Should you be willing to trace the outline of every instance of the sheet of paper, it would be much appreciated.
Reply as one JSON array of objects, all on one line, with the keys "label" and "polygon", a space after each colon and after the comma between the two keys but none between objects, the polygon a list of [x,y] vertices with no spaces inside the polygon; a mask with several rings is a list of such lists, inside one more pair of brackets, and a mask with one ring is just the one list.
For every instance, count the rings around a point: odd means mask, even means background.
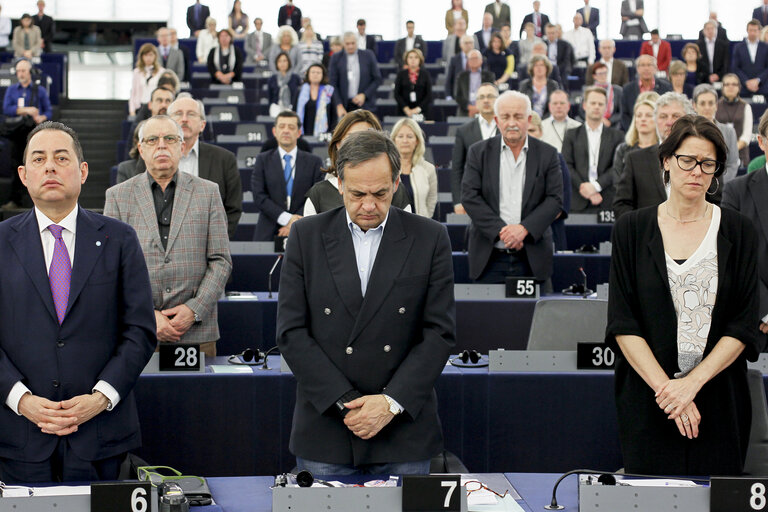
[{"label": "sheet of paper", "polygon": [[213,373],[233,374],[244,373],[253,373],[253,369],[251,366],[243,365],[211,365],[210,368]]},{"label": "sheet of paper", "polygon": [[616,481],[618,485],[622,485],[638,487],[697,487],[696,483],[690,480],[674,479],[624,479]]}]

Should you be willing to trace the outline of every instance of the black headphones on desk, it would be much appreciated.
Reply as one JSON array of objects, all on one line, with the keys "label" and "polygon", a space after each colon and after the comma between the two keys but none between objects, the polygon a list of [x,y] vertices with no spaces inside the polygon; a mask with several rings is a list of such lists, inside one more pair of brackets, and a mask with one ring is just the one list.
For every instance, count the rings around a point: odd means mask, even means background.
[{"label": "black headphones on desk", "polygon": [[264,353],[257,349],[247,348],[240,353],[231,355],[228,358],[228,363],[236,365],[245,365],[254,366],[262,363],[266,357]]},{"label": "black headphones on desk", "polygon": [[489,364],[487,358],[484,358],[477,350],[464,350],[458,355],[450,359],[449,360],[450,364],[456,367],[465,368],[476,368],[487,367]]}]

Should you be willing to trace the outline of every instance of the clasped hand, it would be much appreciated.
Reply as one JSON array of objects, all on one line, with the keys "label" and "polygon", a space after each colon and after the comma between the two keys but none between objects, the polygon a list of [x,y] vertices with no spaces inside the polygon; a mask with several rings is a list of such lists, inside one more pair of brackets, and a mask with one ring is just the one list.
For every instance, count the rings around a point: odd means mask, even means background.
[{"label": "clasped hand", "polygon": [[698,436],[698,427],[701,420],[701,416],[693,400],[698,392],[698,386],[688,378],[684,377],[679,379],[671,379],[665,382],[655,393],[656,401],[660,408],[668,415],[668,419],[674,420],[681,434],[691,439]]},{"label": "clasped hand", "polygon": [[528,234],[528,230],[521,224],[512,224],[504,226],[500,231],[499,236],[500,239],[508,249],[519,250],[523,248],[525,238]]},{"label": "clasped hand", "polygon": [[106,409],[108,404],[107,398],[99,391],[92,394],[79,395],[67,400],[56,402],[28,393],[22,396],[18,406],[19,412],[29,420],[37,425],[43,433],[61,436],[68,435],[78,430],[78,426],[88,421]]},{"label": "clasped hand", "polygon": [[345,407],[350,410],[344,418],[344,423],[354,434],[362,439],[367,440],[372,438],[395,417],[389,410],[389,404],[383,395],[366,395],[344,404]]}]

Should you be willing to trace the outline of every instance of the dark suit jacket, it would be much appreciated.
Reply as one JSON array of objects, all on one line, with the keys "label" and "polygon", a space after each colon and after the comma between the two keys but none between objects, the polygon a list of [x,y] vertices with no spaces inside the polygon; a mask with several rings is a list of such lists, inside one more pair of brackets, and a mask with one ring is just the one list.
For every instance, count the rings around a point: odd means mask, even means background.
[{"label": "dark suit jacket", "polygon": [[[431,78],[429,73],[423,66],[419,71],[416,84],[412,84],[409,77],[409,71],[406,69],[400,70],[396,75],[394,87],[394,99],[396,100],[398,108],[398,116],[403,114],[403,108],[407,106],[411,108],[421,107],[422,113],[426,119],[430,119],[431,113],[431,108],[433,99]],[[410,93],[413,91],[416,94],[415,101],[411,101]]]},{"label": "dark suit jacket", "polygon": [[729,63],[730,57],[729,44],[727,40],[716,39],[714,47],[713,69],[709,71],[709,59],[707,49],[706,40],[701,38],[698,42],[698,46],[702,56],[701,59],[706,65],[707,74],[707,78],[710,73],[715,73],[719,75],[720,80],[722,80],[723,76],[729,72]]},{"label": "dark suit jacket", "polygon": [[[596,28],[599,24],[600,21],[599,16],[599,9],[592,7],[590,9],[590,18],[588,23],[584,20],[583,26],[588,29],[592,31],[594,37],[597,39]],[[584,7],[577,9],[577,12],[581,14],[584,19]]]},{"label": "dark suit jacket", "polygon": [[[727,30],[723,27],[721,23],[718,22],[718,27],[717,32],[716,39],[725,41],[726,43],[730,41],[727,36]],[[703,29],[699,31],[698,41],[700,42],[705,39]]]},{"label": "dark suit jacket", "polygon": [[[484,42],[482,29],[474,33],[475,39],[477,40],[478,44],[478,48],[481,53],[483,53],[487,47]],[[499,30],[492,26],[491,30],[491,34],[498,31]]]},{"label": "dark suit jacket", "polygon": [[[234,76],[233,80],[238,82],[242,80],[242,75],[244,59],[242,51],[237,47],[233,45],[231,48],[235,51],[235,60],[234,69],[230,70],[234,72]],[[216,68],[214,54],[219,51],[218,47],[214,47],[209,53],[207,61],[207,67],[210,74],[212,83],[219,83],[218,79],[215,77],[215,73],[221,69]]]},{"label": "dark suit jacket", "polygon": [[[660,38],[657,62],[657,68],[661,71],[667,71],[671,60],[671,47],[670,43]],[[653,56],[653,49],[650,41],[644,41],[641,46],[640,55],[649,55]]]},{"label": "dark suit jacket", "polygon": [[[530,13],[525,16],[521,24],[519,33],[521,37],[524,32],[524,26],[529,22],[534,23],[534,13]],[[546,26],[550,21],[549,17],[546,14],[540,13],[541,17],[541,32],[542,30],[541,37],[543,38]]]},{"label": "dark suit jacket", "polygon": [[571,212],[594,210],[612,209],[614,193],[614,184],[613,159],[616,147],[623,141],[624,136],[618,129],[603,126],[598,157],[597,180],[602,188],[603,203],[593,208],[589,200],[583,198],[579,192],[579,186],[583,183],[589,181],[588,175],[589,165],[589,147],[586,125],[567,130],[563,141],[562,154],[565,159],[571,174]]},{"label": "dark suit jacket", "polygon": [[493,28],[500,30],[503,24],[511,24],[511,14],[509,4],[502,2],[498,18],[495,13],[495,8],[494,1],[486,6],[484,12],[488,12],[492,14],[493,18]]},{"label": "dark suit jacket", "polygon": [[[544,118],[549,115],[548,106],[548,100],[549,96],[553,91],[563,89],[554,79],[549,78],[547,81],[547,100],[545,101],[543,113],[541,117]],[[527,78],[520,83],[518,91],[528,96],[533,103],[533,87],[531,78]]]},{"label": "dark suit jacket", "polygon": [[461,204],[461,189],[467,153],[469,149],[473,144],[482,140],[482,134],[478,119],[473,119],[457,129],[455,136],[455,141],[452,151],[451,180],[451,188],[453,204]]},{"label": "dark suit jacket", "polygon": [[623,173],[617,177],[613,207],[616,219],[627,212],[648,206],[658,205],[667,199],[660,166],[658,144],[650,147],[627,153],[624,159]]},{"label": "dark suit jacket", "polygon": [[291,25],[298,34],[301,29],[301,24],[302,12],[294,3],[292,14],[288,15],[288,5],[283,5],[279,8],[278,17],[278,27],[285,25]]},{"label": "dark suit jacket", "polygon": [[[648,32],[647,26],[643,16],[637,16],[634,11],[630,11],[630,5],[628,0],[622,0],[621,7],[621,17],[627,17],[631,20],[635,19],[639,20],[639,26],[630,27],[626,25],[626,22],[622,20],[622,23],[620,29],[620,34],[626,38],[629,33],[639,27],[641,34]],[[644,9],[644,0],[636,0],[636,9]]]},{"label": "dark suit jacket", "polygon": [[571,73],[575,62],[574,50],[570,43],[562,39],[558,39],[556,43],[557,47],[557,65],[560,72],[561,84],[566,91],[568,90],[568,77]]},{"label": "dark suit jacket", "polygon": [[190,37],[194,37],[194,32],[205,29],[205,21],[210,15],[210,11],[209,7],[205,5],[201,5],[201,13],[199,19],[197,23],[195,21],[195,6],[194,4],[187,8],[187,17],[186,15],[187,25],[190,30]]},{"label": "dark suit jacket", "polygon": [[[404,65],[403,56],[406,50],[406,37],[396,40],[394,52],[394,60],[399,69]],[[428,51],[428,46],[420,35],[414,35],[414,49],[419,49],[422,53],[425,59],[427,59]]]},{"label": "dark suit jacket", "polygon": [[52,52],[52,43],[55,32],[55,22],[52,17],[46,14],[43,15],[42,19],[39,19],[37,14],[33,14],[32,17],[33,24],[39,26],[44,43],[43,50],[46,52]]},{"label": "dark suit jacket", "polygon": [[[375,109],[376,93],[379,85],[381,85],[382,79],[375,55],[372,51],[357,49],[360,72],[358,92],[365,93],[365,102],[363,108],[370,110]],[[345,106],[348,102],[348,90],[349,86],[347,74],[347,64],[346,51],[332,55],[329,66],[329,79],[334,88],[335,100]]]},{"label": "dark suit jacket", "polygon": [[[280,98],[279,91],[278,78],[276,74],[272,74],[269,78],[267,84],[268,100],[270,104],[277,104]],[[291,73],[288,83],[288,87],[290,91],[290,96],[293,102],[293,110],[297,109],[296,108],[295,98],[297,97],[298,91],[302,83],[302,79],[294,73]]]},{"label": "dark suit jacket", "polygon": [[[468,115],[468,107],[470,100],[470,71],[462,71],[458,76],[456,80],[455,93],[455,99],[459,106],[459,115]],[[495,77],[491,71],[481,70],[481,83],[495,81]]]},{"label": "dark suit jacket", "polygon": [[768,17],[764,13],[763,6],[756,8],[753,11],[752,15],[752,19],[755,19],[759,21],[763,26],[768,25]]},{"label": "dark suit jacket", "polygon": [[[391,207],[364,298],[356,267],[352,238],[343,207],[299,220],[292,228],[282,266],[277,318],[277,345],[297,379],[296,401],[289,448],[295,455],[317,461],[357,465],[361,464],[426,460],[442,451],[442,430],[438,419],[436,395],[433,388],[455,343],[455,315],[451,250],[446,229],[435,222]],[[386,392],[405,409],[370,440],[362,440],[350,433],[333,404],[352,389],[364,395]]]},{"label": "dark suit jacket", "polygon": [[[634,105],[640,92],[638,79],[629,82],[623,87],[622,108],[622,119],[621,128],[626,132],[630,125],[634,111]],[[655,78],[655,83],[654,90],[660,95],[673,90],[670,82],[660,78]]]},{"label": "dark suit jacket", "polygon": [[[243,199],[242,184],[235,155],[226,149],[200,141],[199,145],[198,168],[199,177],[213,182],[218,185],[227,218],[228,231],[229,239],[233,238],[243,210],[242,203]],[[139,158],[132,174],[128,175],[118,174],[117,184],[137,175],[146,171],[146,166],[144,160]]]},{"label": "dark suit jacket", "polygon": [[366,49],[372,51],[376,56],[377,54],[377,44],[375,36],[368,34],[367,33],[365,37],[366,41],[366,47],[364,48],[358,48],[361,49]]},{"label": "dark suit jacket", "polygon": [[[621,129],[622,115],[622,110],[623,88],[617,85],[613,85],[613,110],[610,118],[611,126],[612,128]],[[579,113],[580,117],[579,121],[586,119],[583,104],[583,103],[579,105]]]},{"label": "dark suit jacket", "polygon": [[[612,68],[611,84],[623,86],[629,81],[629,74],[626,65],[620,60],[614,58]],[[594,64],[589,66],[585,76],[585,81],[586,85],[593,85],[594,83],[593,74]]]},{"label": "dark suit jacket", "polygon": [[462,53],[453,56],[448,63],[446,71],[446,81],[445,83],[447,96],[455,97],[456,92],[457,78],[461,72],[465,71],[465,68],[462,64]]},{"label": "dark suit jacket", "polygon": [[[79,426],[78,431],[66,436],[71,448],[80,458],[92,461],[114,456],[139,447],[141,442],[137,412],[132,389],[155,348],[156,340],[151,287],[146,264],[135,231],[124,223],[79,208],[68,308],[62,324],[57,319],[34,209],[0,223],[0,254],[6,264],[0,272],[0,394],[6,398],[15,383],[21,381],[36,395],[56,402],[91,392],[99,379],[108,382],[120,394],[120,401],[111,412],[105,411]],[[41,461],[51,456],[57,445],[59,437],[42,433],[39,427],[4,406],[0,410],[0,456],[19,461]]]},{"label": "dark suit jacket", "polygon": [[[725,208],[729,208],[740,212],[751,220],[757,232],[758,246],[758,287],[760,299],[759,315],[762,319],[768,312],[768,204],[765,199],[768,195],[768,174],[762,169],[747,175],[735,178],[725,184],[721,206]],[[766,340],[765,335],[759,335],[764,344]]]},{"label": "dark suit jacket", "polygon": [[256,159],[251,179],[251,184],[255,205],[260,214],[254,233],[254,241],[269,241],[273,240],[279,228],[277,221],[281,213],[287,211],[292,214],[301,214],[303,211],[306,194],[313,185],[323,179],[321,159],[313,154],[298,150],[295,163],[295,171],[290,206],[287,203],[287,191],[285,177],[278,148],[259,154]]},{"label": "dark suit jacket", "polygon": [[[530,232],[523,243],[528,262],[536,279],[546,281],[553,273],[553,245],[551,225],[563,208],[563,178],[557,151],[553,146],[528,136],[528,149],[526,161],[526,172],[523,194],[522,225]],[[494,244],[498,241],[500,231],[506,224],[499,214],[499,179],[501,136],[497,136],[477,143],[469,149],[462,185],[462,204],[472,220],[469,230],[469,257],[470,277],[477,279],[482,273],[490,258]]]},{"label": "dark suit jacket", "polygon": [[760,78],[759,94],[764,94],[768,93],[768,44],[759,41],[754,64],[750,58],[746,42],[743,41],[736,44],[733,50],[731,65],[732,71],[738,75],[742,85],[742,91],[745,90],[744,84],[749,79],[756,78]]}]

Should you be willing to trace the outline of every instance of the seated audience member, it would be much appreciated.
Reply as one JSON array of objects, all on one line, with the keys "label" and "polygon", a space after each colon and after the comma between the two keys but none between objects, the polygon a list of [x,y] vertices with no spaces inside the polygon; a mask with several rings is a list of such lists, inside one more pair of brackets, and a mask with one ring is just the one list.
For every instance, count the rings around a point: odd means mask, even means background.
[{"label": "seated audience member", "polygon": [[442,58],[447,64],[454,55],[458,54],[461,49],[461,39],[466,35],[472,38],[473,44],[473,48],[477,49],[479,45],[474,35],[468,34],[466,33],[467,23],[461,18],[454,23],[454,31],[443,41],[442,48]]},{"label": "seated audience member", "polygon": [[[562,211],[563,195],[563,180],[557,151],[551,146],[527,135],[532,111],[529,98],[516,91],[507,91],[499,97],[495,104],[496,120],[501,135],[474,144],[469,151],[462,184],[462,203],[471,219],[469,231],[468,253],[470,277],[480,283],[504,283],[507,276],[535,277],[545,294],[551,290],[550,278],[553,271],[553,245],[551,225]],[[524,173],[518,167],[518,163],[525,166]],[[526,181],[523,188],[523,175]]]},{"label": "seated audience member", "polygon": [[726,37],[724,40],[719,37],[718,30],[718,22],[709,19],[705,24],[702,30],[702,35],[698,42],[699,51],[706,66],[707,81],[702,83],[713,83],[722,81],[724,76],[729,72],[730,52],[729,42]]},{"label": "seated audience member", "polygon": [[552,64],[556,64],[560,73],[560,83],[563,89],[568,91],[568,78],[575,63],[573,48],[570,43],[560,38],[557,27],[551,24],[546,27],[547,42],[547,56]]},{"label": "seated audience member", "polygon": [[409,20],[406,23],[406,29],[407,33],[406,37],[397,40],[395,45],[394,54],[394,59],[398,69],[404,67],[405,63],[403,59],[405,52],[413,49],[417,49],[421,51],[424,58],[426,60],[428,53],[427,45],[421,35],[415,35],[415,25],[413,21]]},{"label": "seated audience member", "polygon": [[538,42],[543,43],[545,42],[539,37],[535,35],[535,27],[533,23],[529,22],[524,25],[525,38],[523,38],[518,42],[519,54],[519,61],[517,64],[518,67],[527,65],[533,53],[533,45]]},{"label": "seated audience member", "polygon": [[690,83],[694,87],[700,83],[709,83],[708,78],[708,63],[701,55],[698,45],[691,43],[686,43],[681,54],[686,66],[686,83]]},{"label": "seated audience member", "polygon": [[[308,216],[327,211],[338,207],[343,206],[343,199],[339,193],[338,178],[336,171],[336,158],[339,148],[348,135],[357,131],[370,130],[382,131],[381,124],[374,114],[364,109],[359,109],[350,112],[340,119],[334,131],[328,147],[328,167],[322,171],[326,174],[324,179],[312,186],[307,195],[303,215]],[[392,205],[410,212],[413,211],[410,203],[410,199],[403,187],[398,187],[393,196]]]},{"label": "seated audience member", "polygon": [[164,70],[160,64],[159,54],[156,47],[150,43],[145,43],[139,48],[136,65],[133,71],[132,86],[128,105],[129,115],[135,115],[140,106],[148,102],[151,92],[156,88],[160,75]]},{"label": "seated audience member", "polygon": [[288,54],[282,52],[277,55],[275,62],[275,66],[277,70],[269,79],[267,84],[268,94],[268,99],[270,106],[270,115],[275,117],[278,112],[284,110],[293,110],[294,105],[293,101],[301,83],[301,79],[297,74],[292,71],[292,63]]},{"label": "seated audience member", "polygon": [[620,33],[624,39],[642,39],[644,34],[648,32],[648,28],[644,19],[644,4],[643,0],[622,0],[621,7],[621,17],[622,23],[620,29]]},{"label": "seated audience member", "polygon": [[374,110],[376,105],[376,95],[378,87],[382,81],[381,73],[375,55],[372,51],[358,48],[358,40],[356,34],[352,32],[346,32],[343,37],[344,52],[334,55],[329,64],[330,83],[334,86],[334,93],[338,102],[337,113],[340,118],[349,111],[364,108],[368,110]]},{"label": "seated audience member", "polygon": [[759,21],[753,19],[747,23],[747,40],[736,44],[733,49],[731,66],[733,71],[739,78],[742,85],[743,93],[751,95],[755,94],[768,95],[768,44],[758,39],[761,26]]},{"label": "seated audience member", "polygon": [[[614,182],[618,183],[619,177],[623,174],[625,158],[626,155],[639,149],[643,149],[658,144],[658,137],[653,117],[655,105],[655,99],[643,99],[639,97],[635,105],[632,121],[622,143],[616,149],[613,161],[613,166]],[[643,94],[654,95],[657,97],[656,93],[651,92]]]},{"label": "seated audience member", "polygon": [[[532,56],[542,56],[548,59],[547,52],[547,45],[543,42],[536,42],[533,46]],[[548,77],[553,80],[562,88],[562,78],[558,66],[550,61],[551,67],[551,72]],[[527,65],[523,67],[518,66],[517,70],[518,74],[518,80],[521,82],[526,79],[530,78],[528,71],[529,66]],[[531,62],[529,58],[528,65]]]},{"label": "seated audience member", "polygon": [[700,84],[694,89],[693,98],[693,105],[697,114],[706,118],[714,123],[722,133],[727,149],[727,158],[724,171],[720,176],[721,180],[726,183],[735,178],[737,175],[740,162],[738,150],[738,141],[737,135],[733,126],[728,124],[722,123],[716,120],[716,115],[718,103],[718,97],[717,92],[711,84]]},{"label": "seated audience member", "polygon": [[247,34],[249,26],[249,18],[247,14],[242,11],[240,0],[235,0],[231,11],[228,16],[228,27],[232,32],[235,39],[244,39]]},{"label": "seated audience member", "polygon": [[529,62],[528,69],[528,73],[530,77],[522,81],[519,87],[519,91],[529,97],[531,101],[533,109],[543,118],[549,115],[548,106],[548,97],[552,92],[561,88],[555,81],[549,78],[552,70],[552,63],[545,57],[534,55]]},{"label": "seated audience member", "polygon": [[455,99],[458,104],[459,115],[466,116],[473,116],[477,114],[476,100],[478,90],[483,82],[494,82],[495,78],[492,72],[482,69],[483,62],[481,54],[478,50],[472,50],[469,55],[467,62],[468,69],[460,73],[457,78]]},{"label": "seated audience member", "polygon": [[635,66],[637,70],[637,79],[627,83],[623,88],[622,109],[622,128],[625,132],[631,122],[631,117],[635,101],[640,93],[650,91],[654,91],[661,95],[672,90],[671,84],[666,80],[655,77],[656,70],[656,62],[654,57],[650,55],[640,55],[635,62]]},{"label": "seated audience member", "polygon": [[490,45],[492,33],[499,31],[493,25],[493,14],[489,12],[485,12],[483,16],[483,20],[481,29],[473,34],[478,42],[478,49],[483,53]]},{"label": "seated audience member", "polygon": [[124,181],[138,174],[136,170],[140,157],[138,149],[139,137],[139,131],[144,124],[146,120],[143,120],[135,125],[135,129],[132,132],[132,144],[130,149],[128,152],[129,159],[123,161],[118,164],[117,169],[116,184]]},{"label": "seated audience member", "polygon": [[595,51],[594,36],[591,30],[583,26],[583,18],[581,13],[577,12],[573,18],[574,28],[563,34],[563,39],[572,45],[574,52],[574,57],[576,61],[580,61],[591,66],[595,61]]},{"label": "seated audience member", "polygon": [[564,138],[567,131],[574,128],[578,128],[582,123],[569,117],[570,107],[571,107],[568,93],[560,89],[550,92],[548,103],[548,109],[550,116],[542,121],[542,135],[540,139],[556,148],[558,152],[561,152]]},{"label": "seated audience member", "polygon": [[617,146],[622,143],[623,135],[619,130],[603,125],[607,97],[605,89],[593,85],[585,91],[582,104],[585,114],[585,123],[580,127],[567,131],[563,143],[562,153],[571,172],[572,195],[571,212],[585,212],[612,209],[614,190],[613,158]]},{"label": "seated audience member", "polygon": [[154,304],[158,342],[200,343],[200,352],[214,358],[218,339],[217,302],[223,293],[232,268],[225,213],[216,184],[180,170],[182,130],[169,116],[157,116],[146,121],[141,131],[139,149],[147,171],[107,190],[104,214],[129,224],[136,232],[148,267]]},{"label": "seated audience member", "polygon": [[407,67],[397,73],[394,86],[394,98],[397,103],[398,111],[409,117],[420,114],[425,119],[431,119],[432,87],[430,74],[424,66],[424,58],[419,49],[414,49],[407,52],[404,58]]},{"label": "seated audience member", "polygon": [[460,73],[468,69],[467,63],[469,54],[474,48],[474,41],[470,35],[464,35],[460,41],[460,52],[450,58],[446,63],[446,95],[449,99],[455,97],[457,78]]},{"label": "seated audience member", "polygon": [[294,103],[305,135],[316,135],[331,132],[337,123],[336,106],[333,93],[334,89],[328,82],[327,72],[322,64],[316,63],[311,65],[305,74],[304,82],[298,90],[296,99]]},{"label": "seated audience member", "polygon": [[245,42],[246,56],[246,62],[249,64],[257,64],[265,60],[270,48],[272,44],[272,35],[262,30],[263,24],[263,19],[256,17],[254,21],[255,30],[248,35]]},{"label": "seated audience member", "polygon": [[494,33],[491,37],[489,47],[483,52],[486,68],[494,74],[495,78],[495,83],[498,85],[505,83],[510,79],[515,67],[515,57],[505,48],[503,39],[500,34]]},{"label": "seated audience member", "polygon": [[749,145],[751,141],[753,122],[753,114],[751,105],[740,98],[740,83],[738,77],[732,73],[728,73],[723,76],[722,83],[722,97],[718,100],[716,118],[721,123],[732,125],[736,132],[738,139],[738,148],[741,165],[746,167],[749,162]]},{"label": "seated audience member", "polygon": [[660,37],[658,29],[651,30],[651,41],[644,41],[641,46],[640,55],[651,55],[656,59],[658,71],[667,71],[671,60],[671,46],[669,42],[662,39]]},{"label": "seated audience member", "polygon": [[15,58],[23,57],[29,59],[33,59],[38,63],[42,50],[42,37],[40,28],[32,23],[32,17],[26,13],[21,16],[20,25],[14,28],[12,36],[12,46]]},{"label": "seated audience member", "polygon": [[311,25],[307,25],[302,32],[302,37],[299,46],[299,60],[301,64],[297,69],[297,74],[303,75],[311,64],[321,64],[324,53],[324,49],[322,43],[316,38],[314,30]]},{"label": "seated audience member", "polygon": [[607,97],[606,108],[603,119],[603,124],[608,127],[620,128],[622,115],[621,109],[623,90],[621,86],[611,84],[608,77],[608,68],[602,62],[597,62],[591,67],[594,86],[603,88],[606,92]]},{"label": "seated audience member", "polygon": [[445,25],[448,36],[454,32],[455,21],[462,18],[468,27],[468,11],[463,8],[463,0],[451,0],[451,9],[447,10],[445,16]]},{"label": "seated audience member", "polygon": [[[571,182],[570,173],[562,154],[558,153],[560,168],[563,178],[563,206],[561,211],[557,218],[552,224],[553,240],[556,251],[568,250],[566,232],[564,221],[570,211],[571,193]],[[528,129],[528,135],[541,140],[542,132],[542,121],[540,117],[536,112],[531,113],[531,120]]]},{"label": "seated audience member", "polygon": [[438,192],[437,176],[435,166],[424,159],[425,143],[423,132],[417,123],[409,118],[402,118],[393,127],[390,136],[399,152],[401,165],[399,186],[404,188],[410,198],[414,213],[425,217],[432,218],[437,204]]},{"label": "seated audience member", "polygon": [[333,55],[341,53],[344,49],[343,43],[341,37],[337,36],[332,36],[329,41],[329,51],[324,54],[322,62],[323,66],[327,69],[329,68],[330,61]]},{"label": "seated audience member", "polygon": [[207,64],[212,82],[226,85],[242,81],[243,58],[242,51],[234,45],[232,32],[228,29],[221,29],[218,34],[218,47],[211,50],[209,54]]},{"label": "seated audience member", "polygon": [[376,37],[372,35],[366,33],[367,23],[366,25],[366,20],[361,18],[362,19],[358,19],[356,24],[357,32],[358,48],[372,51],[377,56],[377,44]]},{"label": "seated audience member", "polygon": [[261,153],[257,156],[251,181],[255,206],[260,213],[254,234],[254,241],[271,241],[277,236],[288,236],[293,223],[301,218],[307,193],[314,184],[322,180],[321,168],[323,163],[317,155],[297,149],[297,141],[302,132],[298,115],[291,111],[283,111],[278,114],[272,131],[278,143],[278,148]]},{"label": "seated audience member", "polygon": [[463,176],[467,152],[474,143],[495,136],[497,132],[497,126],[494,119],[494,104],[499,94],[497,86],[492,83],[483,83],[478,90],[476,98],[477,115],[471,120],[459,127],[456,132],[452,153],[451,176],[451,185],[454,213],[459,214],[467,214],[461,203],[461,184]]},{"label": "seated audience member", "polygon": [[158,51],[160,56],[160,65],[165,69],[174,71],[178,77],[185,77],[186,63],[184,53],[179,49],[173,47],[171,39],[171,31],[167,28],[163,27],[157,30]]},{"label": "seated audience member", "polygon": [[281,53],[285,53],[289,56],[290,60],[294,67],[300,66],[300,53],[298,36],[295,30],[289,26],[282,26],[278,29],[275,41],[270,47],[265,54],[266,59],[270,69],[273,73],[278,71],[275,65],[276,57]]},{"label": "seated audience member", "polygon": [[196,48],[196,52],[197,63],[207,63],[207,59],[212,49],[218,47],[218,32],[216,29],[217,22],[214,18],[208,17],[205,22],[206,28],[200,31],[197,39]]},{"label": "seated audience member", "polygon": [[[617,219],[622,215],[630,211],[649,206],[656,206],[667,199],[667,192],[662,179],[661,165],[659,159],[659,145],[656,144],[643,149],[639,149],[626,155],[624,159],[624,169],[615,186],[616,190],[613,205],[614,212]],[[675,121],[684,116],[696,114],[689,99],[684,95],[672,92],[667,92],[658,98],[654,112],[654,120],[659,138],[659,144],[668,136]],[[719,194],[708,196],[710,201],[719,201]]]},{"label": "seated audience member", "polygon": [[[611,39],[605,39],[600,41],[598,48],[601,57],[598,62],[604,64],[608,70],[608,75],[612,84],[621,86],[623,87],[629,80],[629,74],[626,65],[620,60],[614,59],[615,47],[615,42]],[[594,81],[592,69],[597,63],[588,67],[586,75],[586,85],[593,85]]]},{"label": "seated audience member", "polygon": [[685,63],[676,59],[671,62],[668,75],[669,75],[669,80],[672,86],[672,91],[677,93],[686,95],[687,97],[692,98],[693,90],[695,86],[687,81],[688,76]]}]

